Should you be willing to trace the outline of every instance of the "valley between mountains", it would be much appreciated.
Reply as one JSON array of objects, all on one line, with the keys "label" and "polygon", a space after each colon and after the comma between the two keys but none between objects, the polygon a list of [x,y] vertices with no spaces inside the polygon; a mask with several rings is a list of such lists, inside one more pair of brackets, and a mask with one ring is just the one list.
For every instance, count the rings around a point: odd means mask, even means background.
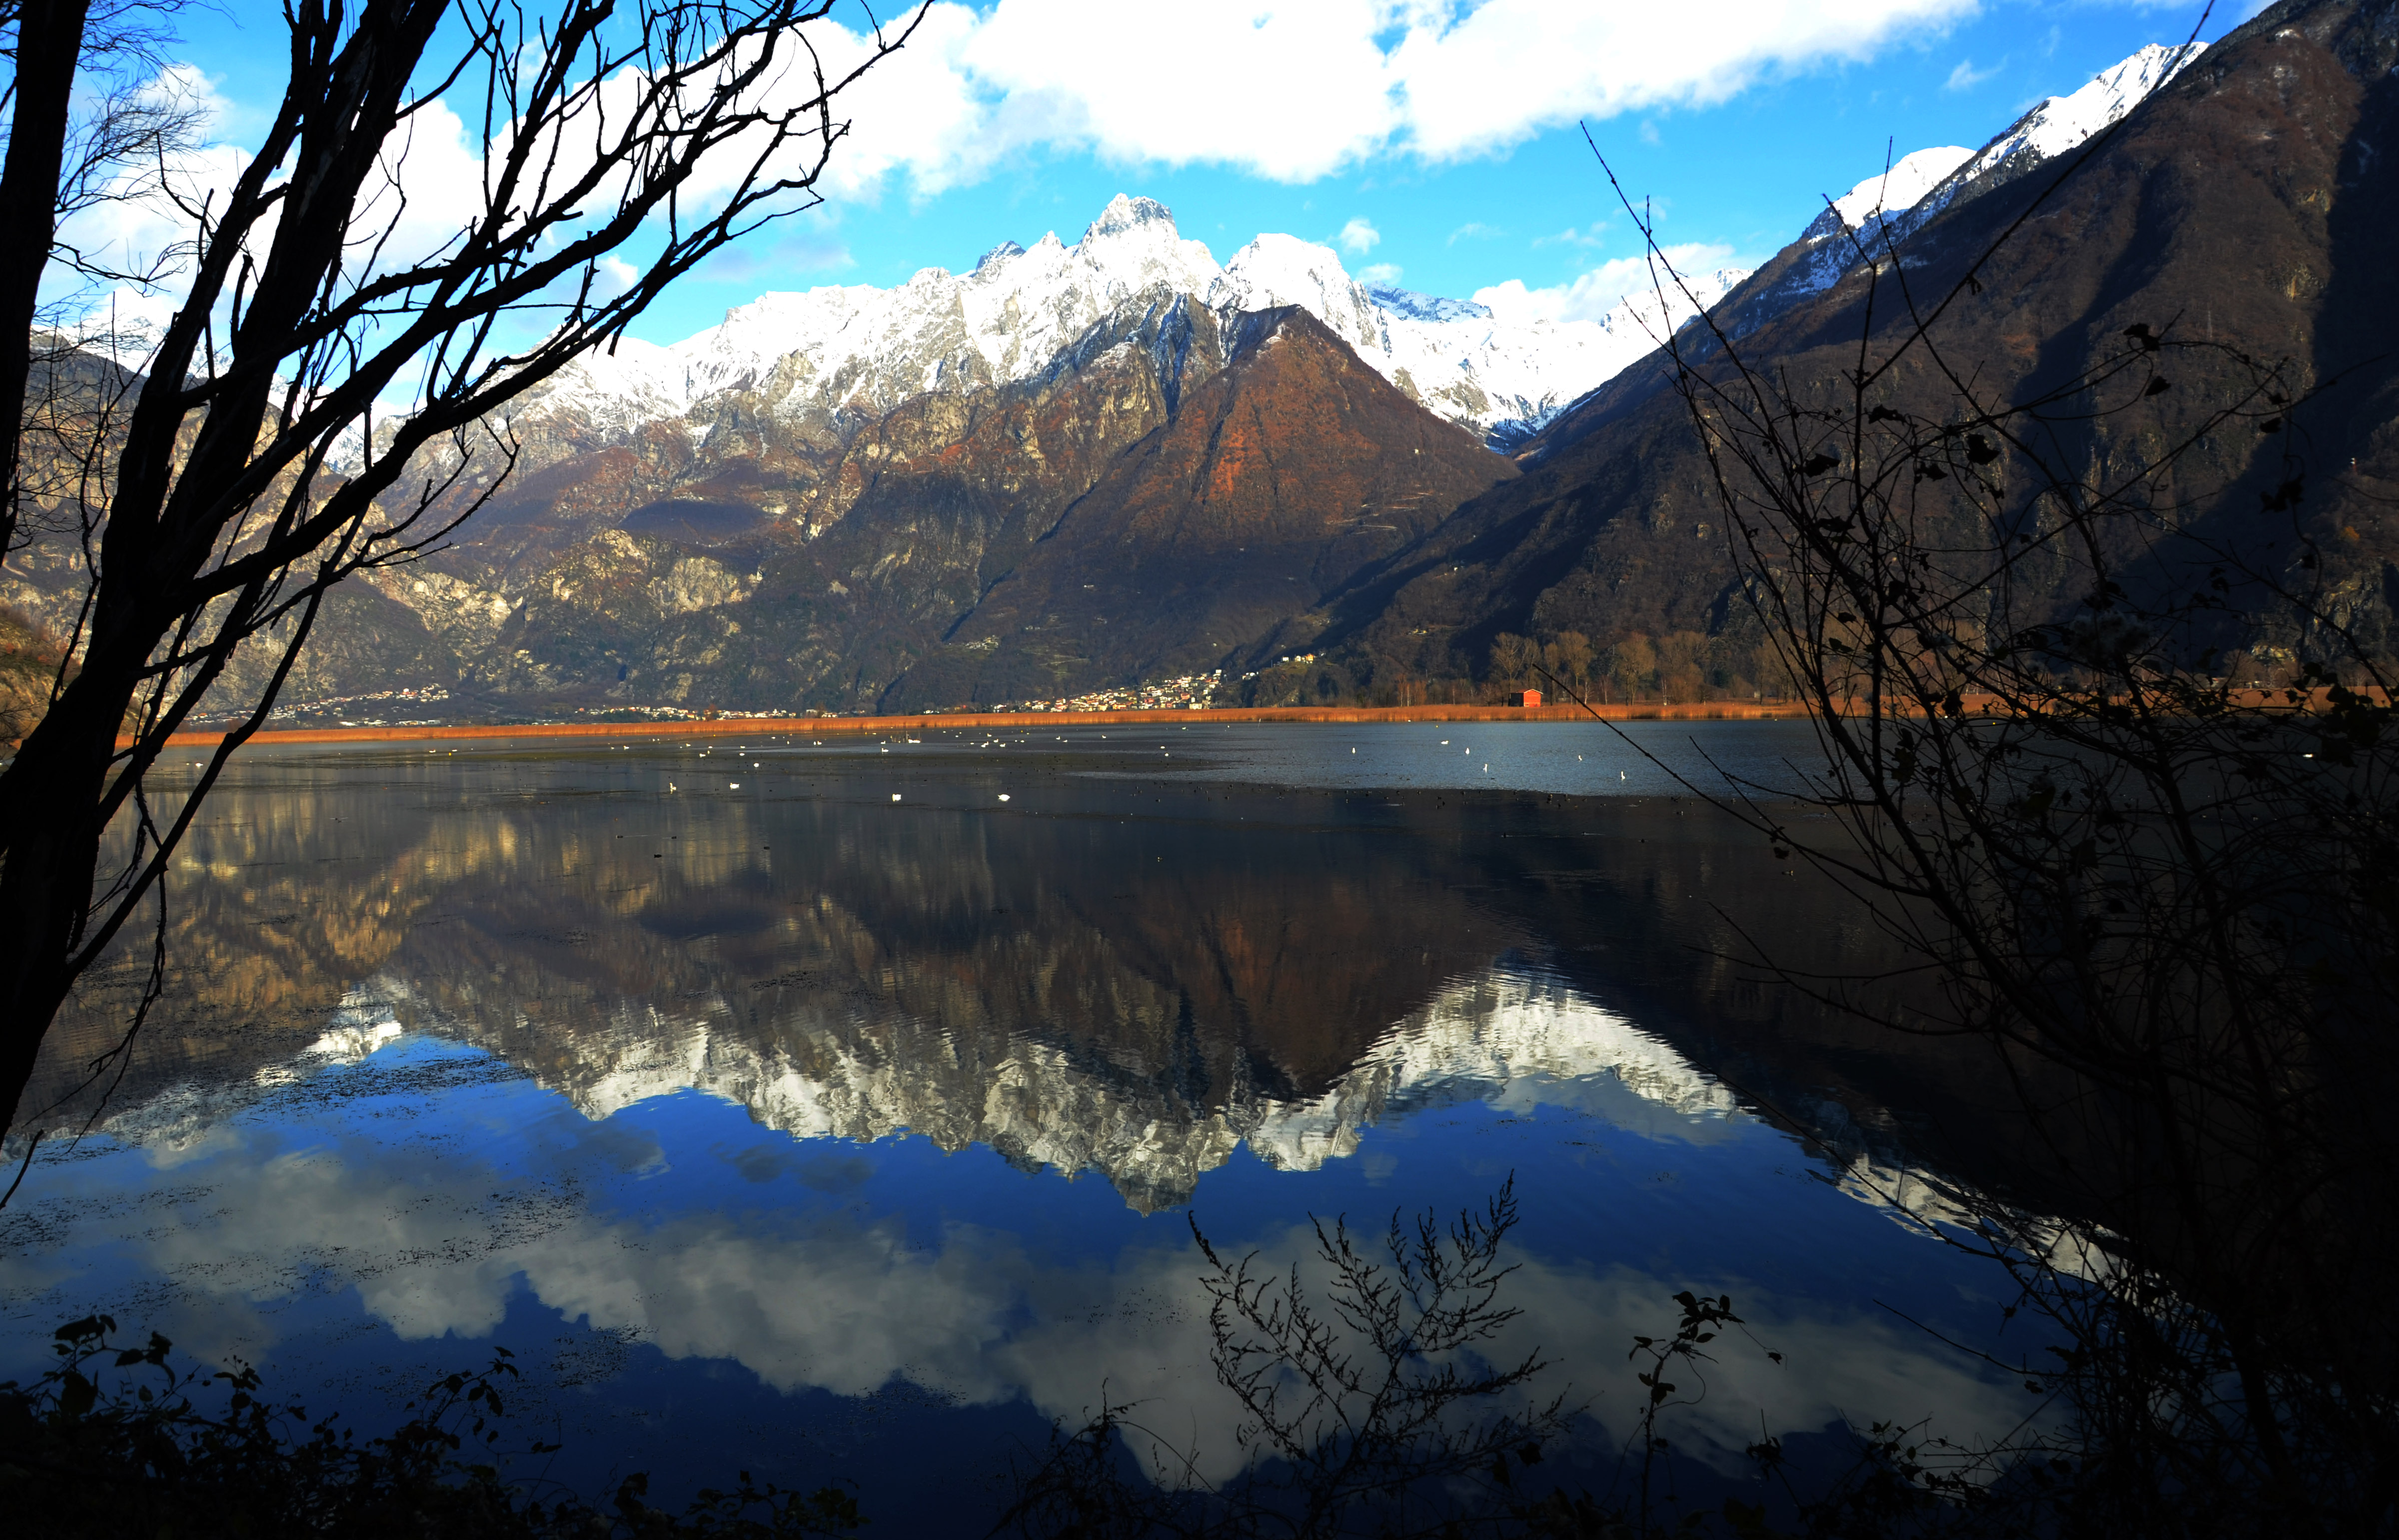
[{"label": "valley between mountains", "polygon": [[[2024,393],[2076,372],[2135,323],[2204,330],[2324,389],[2309,409],[2307,524],[2343,614],[2386,633],[2398,590],[2398,287],[2399,190],[2385,145],[2399,136],[2399,7],[2391,0],[2285,0],[2206,51],[2149,48],[1999,130],[1985,146],[1925,148],[1863,180],[1760,268],[1687,275],[1687,292],[1634,298],[1601,321],[1511,323],[1478,304],[1358,283],[1329,248],[1267,234],[1220,263],[1154,200],[1118,196],[1075,241],[1001,242],[969,273],[928,269],[899,288],[835,287],[766,295],[671,348],[627,341],[574,367],[512,409],[516,466],[494,491],[488,455],[450,495],[490,499],[440,549],[337,589],[281,699],[300,720],[534,720],[706,711],[915,711],[1047,701],[1179,678],[1225,705],[1472,699],[1522,682],[1541,654],[1613,698],[1771,693],[1731,572],[1707,466],[1656,346],[1703,306],[1745,355],[1799,382],[1837,382],[1863,330],[1887,337],[1904,315],[1867,310],[1864,251],[1892,250],[1917,292],[1945,292],[2001,232],[2022,223],[1945,323],[1951,353],[1978,360],[1985,388]],[[60,543],[11,565],[1,601],[63,635],[83,588],[80,552]],[[2257,447],[2211,446],[2205,463],[2234,493],[2207,517],[2237,520]],[[216,696],[229,712],[264,682],[237,669]],[[1900,371],[1892,388],[1922,409],[1942,383]],[[2077,451],[2104,463],[2112,429],[2090,428]]]}]

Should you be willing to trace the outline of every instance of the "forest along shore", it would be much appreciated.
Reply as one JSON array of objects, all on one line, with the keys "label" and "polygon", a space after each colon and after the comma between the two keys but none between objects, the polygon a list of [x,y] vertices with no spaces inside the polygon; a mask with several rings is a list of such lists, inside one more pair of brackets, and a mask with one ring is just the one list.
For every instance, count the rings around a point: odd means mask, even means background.
[{"label": "forest along shore", "polygon": [[[1807,708],[1797,703],[1718,702],[1687,703],[1538,707],[1449,705],[1381,708],[1294,708],[1172,709],[1110,711],[968,712],[848,717],[782,717],[732,716],[685,720],[521,724],[460,724],[262,730],[251,738],[251,743],[281,743],[549,737],[676,737],[754,735],[864,735],[906,730],[1176,723],[1327,723],[1541,721],[1637,720],[1764,720],[1805,717]],[[223,741],[224,732],[177,733],[167,741],[174,745],[207,745]],[[118,748],[129,747],[130,738],[119,737]]]}]

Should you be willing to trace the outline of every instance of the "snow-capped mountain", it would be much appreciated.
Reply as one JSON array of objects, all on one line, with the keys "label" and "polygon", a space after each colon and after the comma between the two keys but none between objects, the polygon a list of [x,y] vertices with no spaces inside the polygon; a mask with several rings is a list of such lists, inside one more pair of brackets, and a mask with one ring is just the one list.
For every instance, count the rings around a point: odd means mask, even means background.
[{"label": "snow-capped mountain", "polygon": [[1831,204],[1803,233],[1803,239],[1819,238],[1863,226],[1867,220],[1882,213],[1902,211],[1912,208],[1963,164],[1975,157],[1975,152],[1963,146],[1941,146],[1917,151],[1893,163],[1887,172],[1867,178]]},{"label": "snow-capped mountain", "polygon": [[2182,46],[2148,45],[2071,94],[2049,98],[2031,109],[1946,181],[1949,188],[1962,187],[2013,164],[2033,165],[2070,150],[2119,120],[2200,56],[2206,44],[2194,42]]},{"label": "snow-capped mountain", "polygon": [[[1167,208],[1148,198],[1118,196],[1072,246],[1050,233],[1029,248],[1004,241],[964,275],[929,267],[895,289],[844,285],[766,294],[730,312],[722,324],[668,347],[629,340],[570,369],[524,412],[571,423],[584,441],[626,437],[646,424],[684,416],[703,427],[719,402],[834,430],[929,392],[963,392],[1036,380],[1060,368],[1092,333],[1128,334],[1144,316],[1192,302],[1227,320],[1237,313],[1295,304],[1309,311],[1389,380],[1438,414],[1504,442],[1523,437],[1650,348],[1658,327],[1688,318],[1689,304],[1662,307],[1649,295],[1598,321],[1503,321],[1484,305],[1360,284],[1331,248],[1282,235],[1260,235],[1220,265],[1203,243],[1182,237]],[[1698,293],[1709,303],[1745,273],[1709,274]]]},{"label": "snow-capped mountain", "polygon": [[[1185,304],[1213,312],[1221,326],[1238,313],[1296,304],[1311,313],[1387,379],[1427,408],[1510,449],[1652,349],[1659,340],[1752,277],[1745,268],[1691,276],[1692,298],[1635,294],[1593,322],[1504,318],[1482,304],[1358,282],[1332,248],[1282,234],[1261,234],[1220,264],[1204,243],[1182,236],[1168,208],[1149,198],[1118,195],[1071,246],[1051,232],[1029,247],[1004,240],[964,274],[928,267],[893,289],[854,284],[764,294],[696,336],[664,346],[629,339],[568,369],[514,414],[554,423],[579,450],[624,440],[649,425],[682,418],[702,439],[719,416],[764,413],[789,426],[841,436],[919,396],[972,392],[1044,379]],[[2144,47],[2072,93],[2044,100],[1978,150],[1946,145],[1918,150],[1830,201],[1761,290],[1743,300],[1742,329],[1834,282],[1867,250],[1904,237],[1951,204],[2022,174],[2115,123],[2199,54],[2195,45]]]},{"label": "snow-capped mountain", "polygon": [[[723,1000],[678,1010],[625,999],[564,1038],[528,1073],[596,1123],[643,1102],[691,1089],[743,1106],[757,1124],[799,1138],[872,1142],[906,1129],[950,1152],[982,1143],[1027,1167],[1101,1174],[1140,1213],[1188,1202],[1202,1175],[1223,1166],[1242,1144],[1273,1169],[1306,1171],[1355,1155],[1367,1130],[1423,1107],[1477,1101],[1518,1111],[1566,1105],[1653,1138],[1706,1138],[1706,1126],[1744,1116],[1734,1093],[1668,1044],[1553,978],[1497,967],[1454,981],[1382,1033],[1321,1093],[1278,1095],[1257,1085],[1236,1085],[1221,1101],[1195,1103],[1031,1034],[1010,1036],[1003,1058],[961,1060],[942,1031],[914,1021],[865,1034],[854,1014],[808,1005],[793,1009],[769,1042],[735,1026]],[[179,1085],[109,1117],[112,1138],[164,1152],[188,1148],[230,1115],[300,1087],[330,1064],[356,1064],[421,1029],[506,1055],[512,1045],[441,1010],[407,979],[386,973],[352,988],[322,1034],[297,1056],[256,1065],[246,1080]]]},{"label": "snow-capped mountain", "polygon": [[1903,236],[1959,199],[2007,181],[2075,148],[2120,120],[2196,59],[2206,45],[2197,42],[2176,47],[2148,45],[2070,94],[2051,97],[2035,106],[1905,208],[1904,224],[1894,232]]},{"label": "snow-capped mountain", "polygon": [[1877,251],[1898,242],[1957,202],[2004,183],[2080,145],[2121,119],[2197,57],[2205,45],[2195,42],[2183,47],[2147,46],[2070,94],[2049,97],[1976,151],[1947,145],[1916,151],[1838,197],[1802,232],[1799,243],[1809,250],[1777,286],[1794,297],[1827,289],[1860,260],[1860,250]]}]

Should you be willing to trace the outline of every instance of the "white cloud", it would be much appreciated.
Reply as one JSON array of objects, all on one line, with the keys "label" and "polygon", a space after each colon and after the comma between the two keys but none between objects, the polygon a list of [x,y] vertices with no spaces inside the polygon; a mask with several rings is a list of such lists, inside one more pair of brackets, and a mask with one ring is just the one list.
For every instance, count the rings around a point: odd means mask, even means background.
[{"label": "white cloud", "polygon": [[1996,76],[2004,66],[2006,61],[1980,70],[1975,69],[1971,59],[1961,59],[1945,82],[1944,89],[1961,92]]},{"label": "white cloud", "polygon": [[[1981,0],[1701,0],[1673,7],[1637,7],[1598,0],[1233,0],[1197,7],[1163,0],[996,0],[985,8],[942,0],[929,7],[905,49],[869,72],[835,101],[848,126],[821,186],[830,195],[871,197],[888,185],[925,197],[1040,154],[1088,154],[1132,168],[1206,164],[1295,183],[1382,157],[1439,164],[1495,155],[1556,124],[1720,102],[1751,85],[1938,33],[1975,11]],[[392,185],[372,197],[397,223],[381,257],[386,268],[438,249],[480,211],[482,114],[466,101],[432,103],[413,116]],[[164,251],[189,236],[188,220],[156,200],[104,206],[72,233],[129,256]],[[246,155],[237,144],[208,143],[172,170],[190,197],[228,185]],[[724,196],[750,166],[753,142],[739,135],[682,190],[685,208]],[[826,21],[807,33],[827,71],[838,76],[864,59],[872,39]],[[782,75],[756,88],[760,109],[796,104],[813,83],[788,48]],[[1354,257],[1373,250],[1380,235],[1362,218],[1344,226],[1339,242]],[[1579,288],[1526,291],[1526,302],[1580,311]],[[642,84],[626,73],[600,93],[615,112]],[[1451,239],[1490,233],[1469,225]],[[217,115],[239,121],[241,102]]]},{"label": "white cloud", "polygon": [[639,271],[629,262],[612,254],[602,258],[599,263],[603,291],[610,294],[621,292],[632,286],[640,277]]},{"label": "white cloud", "polygon": [[[1942,31],[1976,12],[1980,0],[1703,0],[1671,7],[1640,7],[1593,0],[1237,0],[1200,7],[1154,0],[1001,0],[982,14],[956,4],[934,5],[914,42],[844,98],[856,130],[835,159],[835,176],[854,187],[902,171],[920,194],[969,181],[1024,150],[1089,151],[1121,166],[1214,164],[1285,182],[1307,182],[1378,155],[1400,155],[1440,164],[1498,153],[1546,128],[1577,119],[1719,103],[1754,83],[1834,61],[1860,60],[1907,37]],[[1192,101],[1161,100],[1158,61],[1191,62]]]},{"label": "white cloud", "polygon": [[1395,285],[1401,277],[1403,270],[1399,264],[1388,263],[1378,263],[1361,267],[1355,276],[1360,282],[1369,284]]},{"label": "white cloud", "polygon": [[1459,239],[1473,238],[1478,239],[1496,238],[1504,236],[1505,232],[1477,222],[1470,222],[1451,232],[1444,244],[1454,246]]},{"label": "white cloud", "polygon": [[1582,117],[1721,102],[1759,80],[1830,61],[1862,59],[1906,34],[1942,29],[1975,12],[1975,0],[1706,0],[1678,6],[1631,6],[1598,0],[1495,0],[1470,10],[1452,0],[1441,0],[1412,11],[1410,26],[1389,58],[1404,102],[1408,143],[1428,160],[1465,159],[1519,142],[1543,128]]},{"label": "white cloud", "polygon": [[1601,247],[1607,225],[1605,222],[1594,222],[1583,228],[1570,227],[1558,233],[1535,237],[1531,243],[1534,248],[1554,245],[1568,245],[1591,249]]},{"label": "white cloud", "polygon": [[[1981,0],[1701,0],[1673,7],[1636,7],[1597,0],[1234,0],[1196,7],[1166,0],[997,0],[983,9],[945,0],[929,7],[905,49],[869,71],[835,101],[850,130],[835,151],[823,190],[866,196],[890,182],[926,196],[1035,153],[1087,153],[1130,167],[1212,164],[1285,182],[1306,182],[1378,156],[1443,163],[1493,154],[1565,121],[1719,102],[1755,81],[1871,53],[1971,16]],[[436,250],[479,211],[481,111],[464,101],[432,104],[411,119],[395,182],[373,198],[397,218],[387,263]],[[189,237],[188,220],[153,199],[96,209],[73,234],[129,256],[157,252]],[[171,170],[189,196],[226,186],[244,160],[237,145],[210,142]],[[748,167],[753,145],[739,136],[683,190],[686,205],[723,196]],[[840,75],[866,58],[871,37],[826,21],[807,32],[829,74]],[[782,74],[756,89],[761,109],[797,103],[813,86],[797,54],[786,48]],[[1343,248],[1364,256],[1380,236],[1362,218],[1341,231]],[[1186,62],[1186,99],[1160,90],[1159,61]],[[642,82],[628,71],[603,90],[613,110],[627,105]],[[218,121],[239,121],[242,103],[210,101]],[[202,94],[207,84],[186,69],[172,79]]]},{"label": "white cloud", "polygon": [[[1662,268],[1654,272],[1646,258],[1612,259],[1562,285],[1532,289],[1517,278],[1476,291],[1472,299],[1490,307],[1498,317],[1513,322],[1599,320],[1630,298],[1654,296],[1661,284],[1672,293],[1673,282]],[[1726,265],[1734,253],[1728,244],[1694,242],[1666,248],[1666,255],[1675,271],[1689,278]]]}]

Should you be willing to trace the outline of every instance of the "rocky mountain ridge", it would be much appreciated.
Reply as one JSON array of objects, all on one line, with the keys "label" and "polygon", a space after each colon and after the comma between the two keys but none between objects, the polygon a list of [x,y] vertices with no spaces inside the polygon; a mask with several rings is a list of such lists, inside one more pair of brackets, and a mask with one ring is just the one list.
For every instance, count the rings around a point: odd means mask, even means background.
[{"label": "rocky mountain ridge", "polygon": [[[1029,248],[1004,240],[964,275],[928,267],[894,290],[858,285],[768,293],[728,313],[725,322],[671,346],[630,340],[572,367],[513,414],[588,448],[628,439],[648,426],[682,417],[698,439],[748,412],[829,432],[882,415],[920,394],[960,394],[1050,377],[1095,329],[1147,307],[1196,303],[1227,325],[1238,313],[1303,306],[1407,395],[1439,414],[1503,443],[1519,440],[1652,345],[1659,322],[1686,318],[1687,306],[1668,317],[1654,300],[1625,304],[1596,321],[1501,320],[1487,306],[1357,282],[1331,248],[1279,234],[1259,235],[1219,267],[1204,243],[1183,237],[1163,204],[1119,194],[1071,246],[1049,233]],[[1730,268],[1702,277],[1699,298],[1712,301],[1747,273]]]}]

